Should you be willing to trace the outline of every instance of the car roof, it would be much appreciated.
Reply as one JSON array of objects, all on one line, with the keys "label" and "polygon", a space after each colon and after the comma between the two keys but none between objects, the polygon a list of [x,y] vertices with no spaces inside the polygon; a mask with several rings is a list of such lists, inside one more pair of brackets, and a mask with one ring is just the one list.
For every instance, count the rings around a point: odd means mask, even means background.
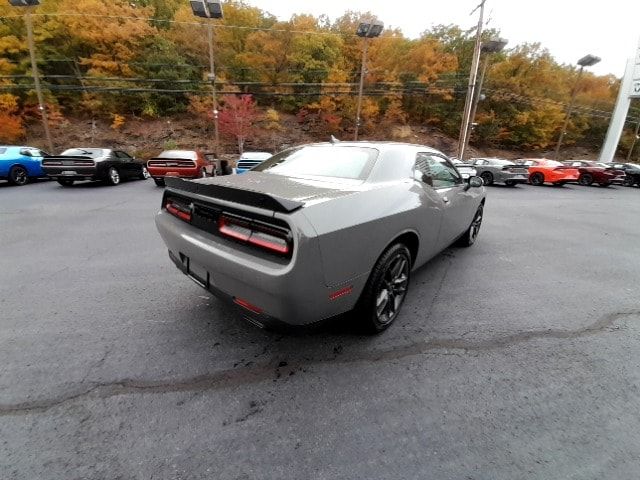
[{"label": "car roof", "polygon": [[425,145],[402,142],[384,141],[341,141],[336,143],[328,142],[320,142],[304,145],[302,146],[326,146],[349,147],[357,147],[355,146],[374,148],[381,150],[390,149],[400,147],[406,147],[410,149],[417,150],[427,151],[429,152],[443,154],[442,152],[434,148]]}]

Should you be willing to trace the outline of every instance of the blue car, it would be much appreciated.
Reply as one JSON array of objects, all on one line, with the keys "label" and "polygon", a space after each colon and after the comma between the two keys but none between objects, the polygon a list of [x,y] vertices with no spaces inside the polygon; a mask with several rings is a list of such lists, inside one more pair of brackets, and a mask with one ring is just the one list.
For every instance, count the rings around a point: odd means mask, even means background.
[{"label": "blue car", "polygon": [[27,184],[31,179],[45,176],[41,165],[43,157],[47,154],[37,148],[22,146],[0,146],[0,180],[8,180],[10,184],[21,186]]},{"label": "blue car", "polygon": [[239,174],[243,173],[262,163],[264,161],[270,158],[273,154],[266,152],[245,152],[240,157],[237,162],[236,173]]}]

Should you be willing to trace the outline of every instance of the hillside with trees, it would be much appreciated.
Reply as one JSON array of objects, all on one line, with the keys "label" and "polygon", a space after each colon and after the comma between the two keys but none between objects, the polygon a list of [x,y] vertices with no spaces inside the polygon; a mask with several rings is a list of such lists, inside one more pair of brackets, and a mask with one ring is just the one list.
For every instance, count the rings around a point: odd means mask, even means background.
[{"label": "hillside with trees", "polygon": [[[237,0],[224,1],[224,20],[210,21],[195,18],[187,1],[178,0],[44,0],[33,16],[39,67],[58,148],[69,131],[94,140],[123,142],[127,136],[181,143],[201,137],[203,145],[210,145],[213,129],[207,26],[213,22],[217,88],[221,102],[220,125],[228,150],[235,151],[247,141],[253,146],[260,137],[263,148],[333,136],[351,137],[354,127],[363,40],[354,35],[358,22],[369,14],[351,11],[336,19],[296,14],[285,22],[264,11]],[[370,43],[362,117],[364,138],[420,138],[420,132],[456,138],[459,129],[473,47],[474,32],[449,24],[426,29],[420,38],[408,38],[399,30],[389,29]],[[492,58],[471,142],[477,148],[533,152],[551,149],[558,137],[577,72],[574,66],[558,64],[549,52],[537,44],[512,45]],[[38,138],[38,109],[31,72],[22,11],[4,2],[0,4],[0,143]],[[602,144],[619,85],[617,78],[584,73],[578,93],[576,107],[564,143],[594,151]],[[631,144],[634,125],[629,121],[619,152],[625,154]],[[233,108],[243,108],[246,122],[239,137]],[[484,34],[487,39],[500,33],[489,29]]]}]

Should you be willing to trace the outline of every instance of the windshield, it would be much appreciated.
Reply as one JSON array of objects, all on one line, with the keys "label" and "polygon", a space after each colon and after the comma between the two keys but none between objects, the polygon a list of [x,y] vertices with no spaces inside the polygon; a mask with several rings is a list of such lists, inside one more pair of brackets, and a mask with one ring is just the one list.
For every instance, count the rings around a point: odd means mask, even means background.
[{"label": "windshield", "polygon": [[97,158],[102,156],[104,151],[103,149],[87,148],[88,149],[76,148],[74,149],[69,149],[63,152],[60,156],[83,156],[93,158]]},{"label": "windshield", "polygon": [[292,176],[313,176],[363,180],[367,178],[379,154],[378,149],[355,146],[307,146],[285,151],[272,157],[263,163],[253,168],[253,171],[257,171]]}]

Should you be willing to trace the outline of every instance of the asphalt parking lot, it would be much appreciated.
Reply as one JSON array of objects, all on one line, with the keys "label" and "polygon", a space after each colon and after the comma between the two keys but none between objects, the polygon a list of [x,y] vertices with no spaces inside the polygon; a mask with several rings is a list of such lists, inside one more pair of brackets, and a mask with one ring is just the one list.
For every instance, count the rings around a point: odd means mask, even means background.
[{"label": "asphalt parking lot", "polygon": [[252,326],[175,270],[152,223],[162,192],[150,181],[125,183],[117,187],[79,185],[66,189],[51,181],[14,189],[0,184],[0,474],[2,479],[493,479],[636,479],[640,470],[640,189],[617,187],[491,187],[479,242],[472,249],[450,249],[416,272],[402,314],[390,331],[368,338],[339,323],[306,335],[263,331]]}]

